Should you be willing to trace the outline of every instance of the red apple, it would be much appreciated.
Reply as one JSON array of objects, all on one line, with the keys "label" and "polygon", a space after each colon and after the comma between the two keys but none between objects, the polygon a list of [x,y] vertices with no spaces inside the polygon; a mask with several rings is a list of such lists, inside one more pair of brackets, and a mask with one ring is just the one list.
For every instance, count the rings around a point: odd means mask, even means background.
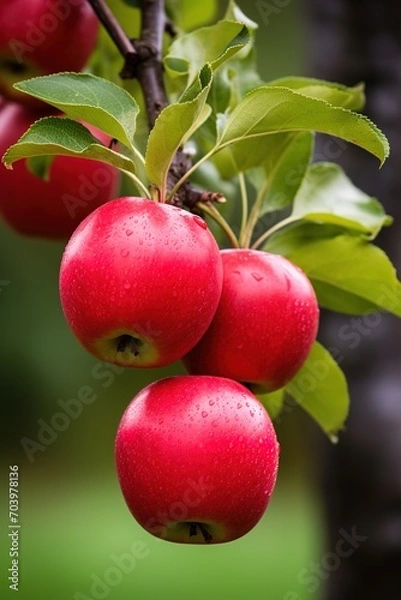
[{"label": "red apple", "polygon": [[319,314],[317,299],[310,281],[302,271],[282,256],[254,250],[235,249],[221,251],[224,274],[222,296],[212,323],[204,336],[197,345],[184,359],[184,363],[190,373],[216,375],[230,378],[246,383],[255,384],[265,391],[272,391],[285,385],[298,371],[308,356],[317,334]]},{"label": "red apple", "polygon": [[40,107],[43,103],[13,89],[12,84],[31,77],[64,71],[80,71],[87,61],[96,45],[98,30],[98,21],[94,12],[86,0],[0,0],[0,92],[12,99],[16,99],[31,106]]},{"label": "red apple", "polygon": [[66,318],[72,330],[85,348],[100,359],[125,366],[154,367],[168,364],[183,357],[199,340],[206,330],[212,319],[220,298],[222,282],[222,265],[218,247],[204,220],[179,208],[145,199],[124,197],[101,206],[82,222],[67,245],[61,265],[60,280],[61,301]]},{"label": "red apple", "polygon": [[117,433],[115,451],[118,476],[124,497],[133,516],[149,533],[169,541],[198,544],[227,542],[237,539],[251,530],[261,518],[267,506],[274,488],[277,474],[279,447],[271,420],[263,407],[251,392],[237,382],[219,377],[197,376],[179,376],[158,381],[143,389],[132,401],[124,413]]},{"label": "red apple", "polygon": [[[14,164],[11,171],[0,165],[0,210],[6,222],[17,231],[24,234],[55,239],[65,239],[70,236],[80,222],[84,218],[95,208],[114,197],[118,190],[120,177],[117,170],[103,163],[86,159],[58,156],[54,160],[50,168],[49,180],[45,181],[28,170],[25,162],[21,161]],[[0,109],[0,157],[4,154],[8,148],[17,141],[40,115],[19,104],[10,102]],[[86,125],[101,142],[108,145],[110,138],[90,125]]]}]

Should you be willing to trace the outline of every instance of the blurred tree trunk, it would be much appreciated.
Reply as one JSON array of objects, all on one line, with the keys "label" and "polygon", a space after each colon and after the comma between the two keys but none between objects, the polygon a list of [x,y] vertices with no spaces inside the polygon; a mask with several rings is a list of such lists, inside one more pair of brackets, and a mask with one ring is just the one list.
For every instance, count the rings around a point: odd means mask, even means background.
[{"label": "blurred tree trunk", "polygon": [[[325,582],[325,600],[401,600],[401,326],[398,320],[388,315],[355,322],[352,318],[324,315],[322,329],[323,341],[336,352],[349,380],[352,399],[352,408],[346,431],[337,447],[330,447],[324,442],[323,481],[329,536],[327,551],[334,551],[341,536],[340,530],[353,531],[365,538],[350,556],[344,556]],[[390,158],[380,172],[376,160],[351,146],[339,147],[338,156],[328,155],[326,159],[341,163],[356,184],[369,194],[378,197],[395,219],[395,224],[380,235],[379,244],[390,256],[401,275],[401,3],[390,0],[306,0],[309,14],[308,32],[311,72],[315,76],[350,84],[365,80],[368,103],[364,111],[389,137],[392,152]],[[319,149],[324,155],[324,143]]]}]

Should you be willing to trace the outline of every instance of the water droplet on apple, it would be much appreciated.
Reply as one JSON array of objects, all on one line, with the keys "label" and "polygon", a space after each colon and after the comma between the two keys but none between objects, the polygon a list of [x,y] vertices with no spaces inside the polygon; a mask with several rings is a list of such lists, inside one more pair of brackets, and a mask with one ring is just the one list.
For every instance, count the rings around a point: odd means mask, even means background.
[{"label": "water droplet on apple", "polygon": [[130,252],[126,249],[122,249],[124,250],[121,250],[121,256],[124,258],[128,257],[129,253]]},{"label": "water droplet on apple", "polygon": [[215,404],[215,401],[211,399],[210,401],[209,399],[209,405],[212,406]]},{"label": "water droplet on apple", "polygon": [[131,284],[128,282],[124,282],[123,286],[125,290],[129,290],[131,288]]},{"label": "water droplet on apple", "polygon": [[206,418],[208,416],[208,412],[206,411],[202,411],[202,413],[201,413],[203,418]]},{"label": "water droplet on apple", "polygon": [[200,217],[196,215],[194,215],[193,218],[194,222],[203,229],[207,229],[207,225],[205,221]]},{"label": "water droplet on apple", "polygon": [[240,403],[238,403],[237,406],[238,409],[241,409],[242,408],[242,404]]},{"label": "water droplet on apple", "polygon": [[252,272],[251,274],[254,279],[258,282],[261,282],[259,281],[263,280],[263,276],[256,272]]},{"label": "water droplet on apple", "polygon": [[141,238],[139,241],[139,245],[143,245],[143,241]]},{"label": "water droplet on apple", "polygon": [[131,229],[127,229],[126,232],[126,234],[128,237],[132,235],[133,231]]},{"label": "water droplet on apple", "polygon": [[212,423],[212,425],[213,427],[217,427],[218,425],[218,421],[216,420],[215,419]]},{"label": "water droplet on apple", "polygon": [[290,291],[291,286],[291,282],[289,278],[285,273],[284,276],[286,284],[286,290],[287,292]]},{"label": "water droplet on apple", "polygon": [[263,438],[261,437],[260,436],[258,440],[261,445],[263,442]]}]

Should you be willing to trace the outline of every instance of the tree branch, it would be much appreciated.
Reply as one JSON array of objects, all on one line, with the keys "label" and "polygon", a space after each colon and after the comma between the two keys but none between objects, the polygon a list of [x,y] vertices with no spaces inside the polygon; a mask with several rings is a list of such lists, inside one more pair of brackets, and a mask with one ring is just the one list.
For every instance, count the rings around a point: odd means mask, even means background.
[{"label": "tree branch", "polygon": [[[105,0],[87,0],[114,42],[124,59],[124,66],[119,75],[124,79],[138,79],[143,93],[149,127],[152,129],[159,114],[164,107],[168,105],[168,100],[164,85],[162,57],[163,35],[165,31],[173,32],[171,24],[166,17],[164,7],[164,0],[141,0],[142,21],[140,38],[136,40],[131,40],[121,26],[106,4]],[[194,210],[199,202],[205,203],[219,201],[223,195],[217,193],[193,189],[187,181],[179,190],[172,200],[174,204]],[[180,149],[175,156],[170,169],[168,179],[168,191],[170,191],[186,172],[190,169],[192,164],[190,156]]]},{"label": "tree branch", "polygon": [[124,73],[129,65],[135,65],[137,58],[137,52],[132,42],[119,23],[112,12],[109,8],[104,0],[88,0],[99,20],[105,28],[126,62],[121,74],[122,78],[125,78]]},{"label": "tree branch", "polygon": [[163,37],[166,21],[163,0],[142,0],[141,4],[142,8],[142,22],[140,39],[133,42],[138,54],[137,69],[135,75],[138,79],[142,87],[148,118],[149,126],[152,128],[159,113],[168,103],[163,78],[162,53]]}]

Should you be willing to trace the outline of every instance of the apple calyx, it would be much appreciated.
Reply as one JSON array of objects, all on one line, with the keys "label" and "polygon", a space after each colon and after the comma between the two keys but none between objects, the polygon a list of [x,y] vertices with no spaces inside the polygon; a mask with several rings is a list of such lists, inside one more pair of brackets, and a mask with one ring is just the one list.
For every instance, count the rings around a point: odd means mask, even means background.
[{"label": "apple calyx", "polygon": [[151,339],[139,334],[134,327],[132,330],[126,329],[116,331],[110,334],[108,338],[98,343],[96,347],[98,352],[100,352],[99,356],[110,362],[126,367],[135,365],[140,367],[144,365],[153,364],[157,357],[158,353]]},{"label": "apple calyx", "polygon": [[0,66],[10,73],[15,74],[23,74],[29,71],[29,67],[23,62],[18,61],[14,58],[9,57],[0,58]]},{"label": "apple calyx", "polygon": [[198,526],[203,538],[205,543],[208,544],[212,542],[213,538],[213,537],[209,532],[203,523],[193,521],[188,523],[189,527],[189,536],[190,538],[198,535]]},{"label": "apple calyx", "polygon": [[139,357],[141,349],[145,343],[142,340],[129,334],[121,334],[117,339],[117,353],[127,353],[131,354],[135,357]]}]

